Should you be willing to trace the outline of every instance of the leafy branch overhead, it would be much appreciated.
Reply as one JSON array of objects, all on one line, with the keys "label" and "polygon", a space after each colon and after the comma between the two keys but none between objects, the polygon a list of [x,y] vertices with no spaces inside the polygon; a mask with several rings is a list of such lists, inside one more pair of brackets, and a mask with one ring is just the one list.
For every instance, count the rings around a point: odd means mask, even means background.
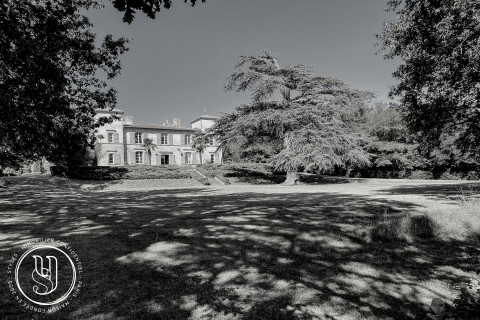
[{"label": "leafy branch overhead", "polygon": [[[114,7],[121,12],[125,12],[124,13],[123,21],[129,24],[133,22],[136,10],[142,11],[144,13],[149,17],[153,19],[156,17],[156,13],[161,11],[162,7],[168,10],[172,5],[172,0],[112,0]],[[196,0],[184,0],[185,3],[191,6],[195,6]],[[205,0],[201,1],[205,3]]]},{"label": "leafy branch overhead", "polygon": [[121,66],[119,56],[127,50],[128,41],[124,38],[114,39],[111,35],[107,35],[98,47],[88,18],[80,14],[80,10],[101,5],[98,1],[81,0],[63,1],[25,1],[7,0],[0,3],[0,41],[3,45],[0,51],[0,120],[0,166],[18,166],[22,161],[33,160],[43,157],[58,164],[65,165],[81,158],[80,153],[94,143],[94,129],[99,125],[94,118],[96,109],[113,108],[116,104],[116,90],[99,76],[103,72],[108,80],[120,74]]},{"label": "leafy branch overhead", "polygon": [[353,89],[337,78],[313,76],[311,68],[300,64],[292,66],[280,66],[276,58],[268,51],[259,56],[241,56],[236,66],[237,70],[227,79],[225,90],[239,91],[251,91],[252,103],[238,107],[234,113],[223,116],[213,127],[213,132],[220,137],[224,144],[247,139],[252,137],[269,136],[282,141],[284,148],[272,159],[276,169],[287,171],[295,180],[295,174],[301,169],[311,171],[328,171],[337,166],[368,163],[368,156],[359,146],[361,137],[353,131],[351,125],[355,120],[356,109],[366,103],[373,97],[371,93]]},{"label": "leafy branch overhead", "polygon": [[457,145],[466,154],[480,159],[480,1],[476,0],[444,0],[440,1],[424,0],[389,0],[389,10],[396,13],[396,19],[385,24],[383,33],[377,36],[386,58],[399,58],[403,61],[394,74],[399,81],[390,94],[399,98],[409,127],[414,133],[418,134],[427,150],[436,148],[449,137],[454,137]]}]

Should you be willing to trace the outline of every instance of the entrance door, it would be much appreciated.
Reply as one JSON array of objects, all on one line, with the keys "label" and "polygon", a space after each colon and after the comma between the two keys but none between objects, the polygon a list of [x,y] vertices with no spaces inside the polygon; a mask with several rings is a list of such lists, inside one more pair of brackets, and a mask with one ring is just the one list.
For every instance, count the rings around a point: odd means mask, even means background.
[{"label": "entrance door", "polygon": [[161,163],[162,165],[166,165],[169,164],[169,155],[161,155]]}]

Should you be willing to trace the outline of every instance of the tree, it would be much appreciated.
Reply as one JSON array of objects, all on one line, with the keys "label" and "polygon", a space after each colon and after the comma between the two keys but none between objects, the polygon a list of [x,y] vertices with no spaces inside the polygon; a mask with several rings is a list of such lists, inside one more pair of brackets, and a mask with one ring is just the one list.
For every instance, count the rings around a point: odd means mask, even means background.
[{"label": "tree", "polygon": [[[254,136],[266,136],[281,140],[283,146],[280,152],[274,156],[272,162],[276,169],[287,172],[286,184],[295,184],[299,178],[298,173],[301,169],[309,171],[324,172],[350,164],[368,164],[368,156],[358,145],[360,138],[349,125],[354,119],[355,109],[371,97],[370,93],[352,89],[336,78],[312,76],[310,67],[299,64],[292,66],[280,66],[271,53],[265,52],[259,56],[241,56],[236,66],[237,70],[228,79],[224,89],[238,91],[250,91],[252,95],[252,104],[237,107],[234,113],[225,115],[212,127],[211,134],[217,135],[224,144]],[[274,101],[275,97],[280,97],[282,101]]]},{"label": "tree", "polygon": [[144,139],[143,147],[146,149],[149,161],[150,166],[151,165],[151,161],[152,151],[154,151],[156,149],[156,145],[153,143],[153,139],[149,138],[145,138],[147,139]]},{"label": "tree", "polygon": [[[159,13],[162,7],[168,9],[172,6],[172,0],[112,0],[114,7],[121,12],[125,12],[124,13],[123,21],[131,24],[134,18],[135,10],[140,10],[144,12],[149,17],[154,19],[158,11]],[[191,6],[195,6],[196,0],[184,0],[184,2]],[[205,0],[201,1],[205,3]]]},{"label": "tree", "polygon": [[409,127],[413,132],[421,137],[422,146],[428,153],[440,146],[442,142],[453,137],[457,146],[467,155],[480,159],[480,6],[479,0],[390,0],[388,9],[396,13],[396,19],[385,24],[383,33],[377,36],[387,59],[398,57],[404,60],[393,75],[400,81],[391,91],[391,96],[399,98]]},{"label": "tree", "polygon": [[193,133],[192,138],[192,147],[199,153],[200,157],[200,164],[204,163],[203,162],[202,152],[203,154],[203,152],[209,144],[212,138],[210,134],[208,132],[204,132],[198,129]]},{"label": "tree", "polygon": [[109,120],[105,119],[95,122],[94,117],[96,109],[114,108],[116,101],[116,90],[109,88],[105,79],[112,79],[120,73],[121,66],[118,56],[127,50],[126,46],[127,40],[123,38],[115,40],[111,35],[107,35],[98,47],[88,18],[80,14],[81,10],[99,6],[101,2],[94,0],[67,0],[53,1],[49,0],[27,1],[5,0],[0,3],[0,142],[0,166],[18,166],[23,162],[44,157],[62,167],[66,168],[75,165],[86,153],[86,149],[93,147],[95,140],[95,128]]}]

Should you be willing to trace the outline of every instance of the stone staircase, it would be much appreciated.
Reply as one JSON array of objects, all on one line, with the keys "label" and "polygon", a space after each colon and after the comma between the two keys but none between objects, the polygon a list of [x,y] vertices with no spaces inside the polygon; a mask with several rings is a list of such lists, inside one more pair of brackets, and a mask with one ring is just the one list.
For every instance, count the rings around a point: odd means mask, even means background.
[{"label": "stone staircase", "polygon": [[215,178],[209,177],[207,177],[197,170],[195,169],[189,170],[191,171],[195,171],[200,175],[208,179],[210,183],[211,186],[225,186],[225,184],[221,181]]}]

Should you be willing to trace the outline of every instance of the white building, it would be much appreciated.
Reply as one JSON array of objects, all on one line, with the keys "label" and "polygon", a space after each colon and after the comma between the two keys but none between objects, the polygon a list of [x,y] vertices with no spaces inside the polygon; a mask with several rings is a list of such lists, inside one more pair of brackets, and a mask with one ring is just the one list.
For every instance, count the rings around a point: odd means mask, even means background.
[{"label": "white building", "polygon": [[[180,119],[174,119],[172,124],[154,125],[150,124],[146,125],[134,124],[132,116],[124,116],[124,112],[120,110],[107,111],[98,109],[96,117],[108,117],[112,115],[116,115],[121,118],[99,128],[96,152],[99,166],[107,166],[138,165],[142,164],[155,165],[175,164],[180,165],[193,165],[203,163],[220,163],[222,159],[222,153],[217,142],[214,138],[201,154],[192,148],[192,136],[196,129],[203,130],[211,127],[217,118],[206,115],[201,116],[191,122],[191,128],[184,128],[180,126]],[[154,145],[149,152],[144,144],[147,138],[152,140]]]}]

